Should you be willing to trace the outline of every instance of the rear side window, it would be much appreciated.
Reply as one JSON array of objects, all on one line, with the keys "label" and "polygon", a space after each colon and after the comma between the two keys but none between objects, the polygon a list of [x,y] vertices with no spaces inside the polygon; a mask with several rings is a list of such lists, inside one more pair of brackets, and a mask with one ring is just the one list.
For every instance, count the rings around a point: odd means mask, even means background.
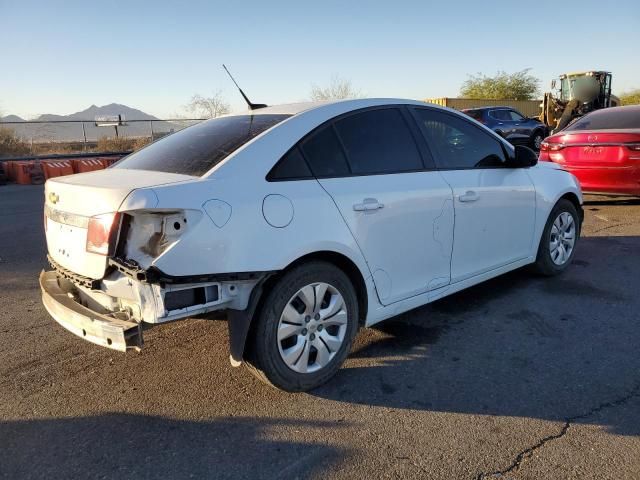
[{"label": "rear side window", "polygon": [[170,135],[128,156],[113,166],[115,168],[147,170],[196,176],[201,176],[219,163],[236,150],[263,132],[290,117],[290,115],[274,114],[259,114],[222,117],[203,122]]},{"label": "rear side window", "polygon": [[313,178],[313,176],[302,155],[297,147],[295,147],[282,157],[276,165],[272,169],[267,176],[267,181],[290,180]]},{"label": "rear side window", "polygon": [[435,158],[436,163],[440,169],[465,169],[502,167],[506,159],[505,154],[499,141],[486,132],[467,121],[454,115],[430,109],[414,109],[419,125],[425,136]]},{"label": "rear side window", "polygon": [[616,108],[599,110],[580,118],[565,129],[566,131],[585,130],[618,129],[635,129],[640,128],[640,107],[631,106]]},{"label": "rear side window", "polygon": [[347,162],[340,144],[332,125],[328,125],[315,132],[301,143],[300,147],[314,175],[318,177],[325,177],[348,176],[350,172]]},{"label": "rear side window", "polygon": [[335,127],[344,148],[353,175],[386,174],[414,171],[423,169],[423,163],[415,141],[400,110],[393,108],[386,108],[367,111],[348,116],[335,122]]}]

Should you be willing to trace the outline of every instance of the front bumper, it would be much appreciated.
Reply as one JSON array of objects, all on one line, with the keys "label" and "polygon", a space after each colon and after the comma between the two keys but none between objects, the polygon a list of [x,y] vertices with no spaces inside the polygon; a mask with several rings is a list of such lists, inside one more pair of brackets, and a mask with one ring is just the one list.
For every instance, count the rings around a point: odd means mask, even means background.
[{"label": "front bumper", "polygon": [[54,271],[42,271],[39,278],[43,303],[47,311],[59,324],[72,333],[95,344],[120,351],[125,351],[130,348],[139,349],[143,346],[142,328],[140,323],[128,320],[119,319],[96,312],[78,303],[65,285],[64,280]]}]

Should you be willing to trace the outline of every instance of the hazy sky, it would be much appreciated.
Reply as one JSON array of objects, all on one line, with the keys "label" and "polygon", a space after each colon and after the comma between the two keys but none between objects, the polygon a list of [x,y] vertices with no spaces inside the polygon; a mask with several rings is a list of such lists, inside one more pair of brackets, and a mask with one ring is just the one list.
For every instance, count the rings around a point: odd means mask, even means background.
[{"label": "hazy sky", "polygon": [[419,97],[456,96],[468,73],[494,74],[498,69],[511,72],[527,68],[542,81],[542,89],[559,73],[587,69],[612,70],[614,93],[640,87],[640,1],[475,1],[385,1],[381,2],[333,1],[186,1],[58,1],[0,0],[0,111],[28,117],[43,113],[69,114],[94,104],[123,103],[163,118],[178,112],[194,93],[208,94],[219,89],[236,111],[244,105],[220,66],[226,62],[253,102],[282,103],[307,99],[312,84],[326,84],[334,74],[348,79],[367,96]]}]

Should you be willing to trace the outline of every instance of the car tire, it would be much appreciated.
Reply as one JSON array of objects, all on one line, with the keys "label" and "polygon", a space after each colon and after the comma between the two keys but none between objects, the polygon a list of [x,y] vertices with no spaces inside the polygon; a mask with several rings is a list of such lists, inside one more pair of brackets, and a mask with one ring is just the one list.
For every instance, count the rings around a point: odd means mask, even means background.
[{"label": "car tire", "polygon": [[253,321],[245,364],[252,373],[262,381],[275,387],[290,392],[306,391],[318,387],[334,376],[348,355],[358,328],[358,302],[355,289],[348,277],[343,271],[330,263],[314,261],[296,267],[282,275],[267,293]]},{"label": "car tire", "polygon": [[536,261],[533,266],[536,272],[546,276],[553,276],[562,273],[570,264],[574,256],[581,229],[580,217],[573,203],[566,199],[560,199],[551,211],[542,234],[538,250]]},{"label": "car tire", "polygon": [[542,142],[544,139],[544,134],[542,131],[538,130],[533,133],[533,134],[530,140],[530,147],[535,150],[534,151],[538,152],[540,149]]}]

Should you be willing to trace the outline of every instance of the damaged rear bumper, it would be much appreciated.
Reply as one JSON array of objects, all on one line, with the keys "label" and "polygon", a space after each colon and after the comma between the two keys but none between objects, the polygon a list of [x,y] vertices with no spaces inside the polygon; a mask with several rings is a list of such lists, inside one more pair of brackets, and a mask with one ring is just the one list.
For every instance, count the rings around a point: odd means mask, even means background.
[{"label": "damaged rear bumper", "polygon": [[72,333],[95,344],[120,351],[125,351],[130,348],[139,349],[143,344],[142,328],[140,323],[128,320],[119,319],[96,312],[82,305],[75,300],[69,290],[61,280],[60,275],[54,271],[42,271],[39,278],[44,306],[49,313],[59,324]]}]

